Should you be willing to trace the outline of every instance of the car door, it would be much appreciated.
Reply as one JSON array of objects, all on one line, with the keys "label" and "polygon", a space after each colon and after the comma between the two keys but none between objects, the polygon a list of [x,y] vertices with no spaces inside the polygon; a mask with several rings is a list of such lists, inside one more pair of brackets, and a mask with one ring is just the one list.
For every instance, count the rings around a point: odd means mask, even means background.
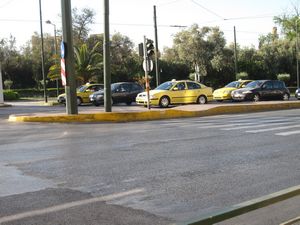
[{"label": "car door", "polygon": [[201,89],[201,85],[195,82],[188,81],[186,82],[187,84],[187,88],[186,95],[188,104],[189,103],[195,103],[197,100],[198,96],[200,96]]},{"label": "car door", "polygon": [[186,86],[185,82],[179,82],[172,88],[171,93],[171,103],[177,104],[181,103],[185,103],[187,102],[186,93]]},{"label": "car door", "polygon": [[284,86],[283,82],[279,81],[273,81],[274,95],[274,99],[282,99],[284,94]]},{"label": "car door", "polygon": [[144,91],[142,87],[139,85],[135,83],[130,83],[130,95],[128,99],[128,103],[129,101],[134,102],[135,100],[137,95],[142,92]]},{"label": "car door", "polygon": [[266,81],[262,86],[261,88],[260,95],[261,98],[264,99],[269,100],[267,99],[272,99],[274,95],[274,92],[273,85],[272,81]]},{"label": "car door", "polygon": [[125,90],[122,88],[122,84],[114,84],[114,89],[112,93],[112,98],[114,103],[120,102],[122,101]]}]

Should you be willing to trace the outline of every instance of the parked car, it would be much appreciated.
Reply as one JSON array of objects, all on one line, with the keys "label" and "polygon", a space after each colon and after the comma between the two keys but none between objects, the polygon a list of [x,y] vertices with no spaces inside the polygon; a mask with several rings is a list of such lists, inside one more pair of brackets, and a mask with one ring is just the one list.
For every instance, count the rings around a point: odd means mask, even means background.
[{"label": "parked car", "polygon": [[296,99],[300,100],[300,88],[299,88],[295,91],[295,95]]},{"label": "parked car", "polygon": [[[88,83],[86,84],[81,86],[77,88],[76,92],[77,98],[77,105],[81,105],[83,103],[90,103],[90,99],[89,98],[90,94],[96,91],[102,90],[104,89],[104,85],[102,84],[92,84]],[[65,104],[66,100],[66,95],[65,93],[60,95],[57,98],[58,102],[61,103]]]},{"label": "parked car", "polygon": [[247,84],[245,88],[237,89],[239,90],[232,91],[231,95],[233,100],[240,100],[238,101],[245,100],[259,101],[262,100],[288,100],[290,96],[290,92],[289,91],[286,87],[284,82],[283,81],[273,80],[257,80]]},{"label": "parked car", "polygon": [[232,99],[231,94],[231,92],[235,90],[240,88],[244,88],[248,83],[252,82],[252,80],[237,80],[239,81],[235,81],[231,82],[224,87],[219,89],[216,89],[213,93],[213,99],[219,101],[227,100],[231,100]]},{"label": "parked car", "polygon": [[[115,83],[111,84],[111,98],[112,104],[117,103],[126,103],[127,105],[131,105],[131,103],[135,101],[136,95],[145,89],[140,85],[136,83],[132,82],[118,82],[120,83]],[[98,106],[104,103],[104,90],[99,90],[101,91],[95,92],[89,96],[91,102],[96,106]]]},{"label": "parked car", "polygon": [[[194,81],[186,80],[181,80],[179,81],[174,80],[163,83],[153,90],[150,91],[150,105],[159,106],[165,108],[172,104],[193,103],[205,104],[208,101],[212,100],[212,88],[208,87],[203,84]],[[136,104],[147,106],[147,94],[148,93],[144,92],[139,94],[136,98]]]}]

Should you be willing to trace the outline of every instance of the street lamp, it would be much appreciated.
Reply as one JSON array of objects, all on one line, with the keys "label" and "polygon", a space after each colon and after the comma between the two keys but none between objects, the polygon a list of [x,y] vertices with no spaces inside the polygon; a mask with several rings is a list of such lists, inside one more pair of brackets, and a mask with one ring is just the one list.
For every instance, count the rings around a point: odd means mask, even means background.
[{"label": "street lamp", "polygon": [[299,88],[299,68],[298,53],[299,48],[298,43],[298,19],[300,18],[297,18],[296,21],[296,65],[297,81],[297,88]]},{"label": "street lamp", "polygon": [[[49,20],[47,20],[46,23],[47,24],[53,25],[54,29],[54,40],[55,56],[55,62],[57,65],[57,59],[56,59],[58,51],[57,43],[56,28],[56,24],[53,23]],[[59,91],[58,78],[56,80],[57,96],[59,95]]]},{"label": "street lamp", "polygon": [[40,20],[40,24],[41,40],[41,57],[42,63],[41,61],[42,70],[43,82],[44,96],[44,100],[46,104],[48,102],[47,95],[46,79],[45,75],[44,66],[44,43],[43,34],[42,17],[42,13],[41,0],[39,0],[39,4]]}]

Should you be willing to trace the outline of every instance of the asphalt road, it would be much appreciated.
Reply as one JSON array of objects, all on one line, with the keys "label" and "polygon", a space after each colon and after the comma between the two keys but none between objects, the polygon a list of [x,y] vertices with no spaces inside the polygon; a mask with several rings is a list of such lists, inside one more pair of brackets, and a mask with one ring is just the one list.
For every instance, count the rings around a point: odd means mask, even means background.
[{"label": "asphalt road", "polygon": [[[299,184],[300,176],[299,151],[300,137],[300,110],[291,110],[197,118],[115,124],[103,123],[71,124],[12,123],[6,121],[8,113],[16,109],[20,112],[27,113],[26,105],[9,108],[0,108],[0,224],[156,224],[167,224],[183,221],[248,200],[278,191]],[[276,207],[228,222],[228,224],[276,224],[299,215],[300,203],[299,197]],[[39,107],[34,110],[45,110]]]}]

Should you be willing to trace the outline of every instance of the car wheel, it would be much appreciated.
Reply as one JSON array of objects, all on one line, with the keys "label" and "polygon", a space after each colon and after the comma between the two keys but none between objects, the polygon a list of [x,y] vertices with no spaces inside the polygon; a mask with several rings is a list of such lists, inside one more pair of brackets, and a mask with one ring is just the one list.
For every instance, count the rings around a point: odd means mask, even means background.
[{"label": "car wheel", "polygon": [[126,105],[130,106],[132,103],[133,102],[126,102]]},{"label": "car wheel", "polygon": [[82,99],[79,97],[77,97],[77,104],[79,107],[82,103]]},{"label": "car wheel", "polygon": [[198,97],[197,102],[199,104],[206,104],[207,103],[207,99],[206,96],[202,95]]},{"label": "car wheel", "polygon": [[259,94],[255,94],[253,97],[253,101],[256,102],[260,101],[260,97]]},{"label": "car wheel", "polygon": [[100,103],[96,101],[93,101],[94,106],[100,106]]},{"label": "car wheel", "polygon": [[289,100],[289,96],[286,92],[283,96],[283,100],[285,101]]},{"label": "car wheel", "polygon": [[159,106],[163,108],[167,108],[169,106],[170,102],[170,100],[168,96],[165,96],[161,97],[161,98],[159,102]]}]

